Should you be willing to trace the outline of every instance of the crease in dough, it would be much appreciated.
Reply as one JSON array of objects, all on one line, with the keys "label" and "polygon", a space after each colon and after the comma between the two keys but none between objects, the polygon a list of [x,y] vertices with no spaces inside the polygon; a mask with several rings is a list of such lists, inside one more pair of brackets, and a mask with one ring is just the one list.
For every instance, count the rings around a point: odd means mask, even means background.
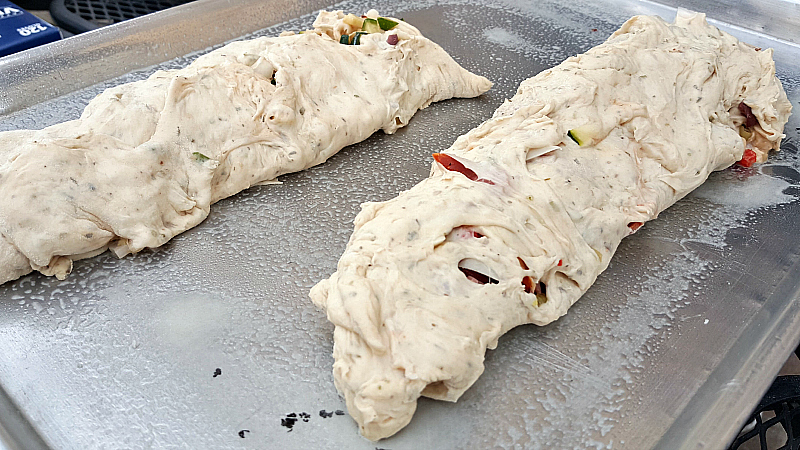
[{"label": "crease in dough", "polygon": [[38,130],[20,130],[0,133],[0,265],[0,284],[35,270],[63,279],[72,270],[72,261],[111,249],[118,257],[159,246],[207,218],[212,203],[255,185],[274,182],[278,176],[320,164],[344,147],[365,139],[379,129],[390,134],[406,124],[417,110],[450,97],[476,97],[491,88],[491,82],[460,67],[441,47],[422,36],[416,28],[400,20],[394,28],[360,36],[360,45],[339,44],[340,35],[354,32],[342,11],[321,11],[312,31],[234,42],[202,56],[183,69],[156,72],[147,79],[107,89],[88,104],[79,119]]},{"label": "crease in dough", "polygon": [[515,326],[529,323],[545,325],[564,315],[605,269],[621,240],[705,181],[709,174],[738,162],[764,161],[770,149],[778,150],[791,106],[776,75],[771,50],[759,50],[707,24],[704,15],[681,10],[674,24],[649,16],[632,17],[604,43],[522,82],[515,96],[499,107],[492,118],[461,137],[447,151],[435,154],[430,177],[390,201],[365,204],[355,220],[355,229],[333,275],[317,284],[309,293],[314,303],[326,309],[328,318],[334,325],[334,380],[362,434],[372,441],[391,436],[410,422],[420,396],[455,402],[482,374],[485,351],[496,347],[499,336]]}]

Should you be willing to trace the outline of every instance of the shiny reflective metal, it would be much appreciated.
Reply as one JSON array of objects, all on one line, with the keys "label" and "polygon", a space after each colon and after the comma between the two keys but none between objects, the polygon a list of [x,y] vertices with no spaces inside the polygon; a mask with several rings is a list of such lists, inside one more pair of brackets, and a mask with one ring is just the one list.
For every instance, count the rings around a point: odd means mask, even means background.
[{"label": "shiny reflective metal", "polygon": [[[331,371],[332,327],[307,298],[308,288],[334,270],[361,202],[389,199],[428,175],[431,156],[489,116],[527,78],[601,42],[632,14],[659,14],[671,21],[675,9],[650,2],[628,0],[562,1],[414,0],[403,2],[347,1],[336,7],[357,12],[371,8],[406,19],[444,47],[464,66],[495,81],[495,88],[478,99],[444,101],[416,114],[409,126],[391,137],[381,133],[346,149],[321,166],[282,178],[283,185],[258,186],[215,205],[208,220],[158,249],[120,260],[108,254],[78,262],[66,282],[33,274],[0,287],[0,389],[0,435],[9,448],[33,446],[39,437],[53,448],[376,448],[358,434],[333,386]],[[748,169],[735,167],[713,175],[709,182],[623,242],[609,269],[563,319],[546,327],[525,326],[512,330],[487,357],[483,377],[456,404],[422,400],[410,426],[377,446],[384,448],[723,448],[731,440],[800,338],[799,269],[800,203],[797,119],[791,118],[783,150],[764,165]],[[202,1],[95,31],[0,60],[0,130],[41,127],[78,117],[84,105],[105,87],[144,78],[156,69],[187,65],[193,53],[245,34],[269,35],[308,28],[321,1]],[[730,18],[735,7],[752,12],[751,20],[723,27],[756,46],[774,47],[779,75],[796,106],[800,82],[800,54],[788,14],[798,8],[790,2],[691,2],[690,7],[708,6],[709,17]],[[744,28],[750,23],[764,24],[754,32]]]}]

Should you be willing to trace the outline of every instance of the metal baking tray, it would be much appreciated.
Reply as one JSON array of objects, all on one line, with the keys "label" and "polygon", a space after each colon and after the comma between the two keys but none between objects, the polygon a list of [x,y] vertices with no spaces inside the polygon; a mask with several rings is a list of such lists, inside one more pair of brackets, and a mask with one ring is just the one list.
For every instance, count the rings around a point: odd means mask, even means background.
[{"label": "metal baking tray", "polygon": [[[671,21],[677,5],[632,0],[560,1],[466,0],[348,1],[331,5],[322,1],[201,1],[75,37],[0,60],[0,130],[41,127],[78,117],[85,104],[107,86],[144,78],[157,69],[183,66],[199,53],[233,38],[309,28],[317,9],[376,10],[408,20],[451,53],[464,66],[495,81],[492,91],[476,99],[443,101],[420,112],[394,136],[378,134],[339,153],[321,166],[282,177],[283,185],[258,186],[216,204],[208,220],[161,248],[118,260],[109,254],[78,262],[66,282],[33,274],[0,287],[0,434],[8,447],[99,448],[632,448],[723,448],[731,441],[800,338],[800,201],[797,115],[790,120],[782,150],[761,167],[725,169],[622,244],[610,267],[565,318],[545,327],[521,326],[504,336],[496,350],[487,352],[485,375],[455,404],[422,399],[411,425],[378,445],[361,438],[352,419],[334,412],[346,409],[332,381],[332,327],[307,298],[309,287],[334,271],[361,203],[388,199],[427,176],[433,152],[445,149],[458,137],[484,120],[529,77],[599,43],[633,14],[658,14]],[[791,25],[797,5],[778,0],[755,2],[681,2],[725,21],[746,10],[754,29],[735,21],[714,23],[757,46],[774,48],[778,74],[795,106],[800,95],[800,48]]]}]

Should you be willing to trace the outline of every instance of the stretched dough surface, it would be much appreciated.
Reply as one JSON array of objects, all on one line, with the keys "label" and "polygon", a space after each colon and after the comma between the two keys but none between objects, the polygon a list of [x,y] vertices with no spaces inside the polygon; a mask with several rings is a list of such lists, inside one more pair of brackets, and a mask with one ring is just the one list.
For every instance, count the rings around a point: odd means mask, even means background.
[{"label": "stretched dough surface", "polygon": [[363,435],[375,441],[394,434],[410,422],[420,396],[455,402],[482,374],[485,351],[495,347],[501,334],[523,323],[548,324],[566,313],[607,266],[621,240],[705,181],[712,171],[725,168],[747,156],[763,161],[770,149],[778,149],[791,107],[775,74],[771,50],[758,50],[709,25],[703,15],[681,11],[672,25],[657,17],[637,16],[628,21],[604,43],[522,83],[516,95],[499,107],[492,118],[458,139],[449,149],[436,155],[430,177],[386,203],[367,203],[355,220],[355,229],[334,274],[311,289],[311,300],[326,309],[334,328],[334,379]]},{"label": "stretched dough surface", "polygon": [[158,71],[145,80],[110,88],[90,102],[79,119],[35,131],[23,130],[0,133],[0,284],[35,270],[63,279],[71,270],[73,260],[95,255],[109,248],[120,256],[161,245],[207,218],[212,203],[248,188],[321,163],[347,145],[359,142],[378,130],[391,134],[406,124],[417,110],[450,97],[474,97],[488,90],[492,83],[461,68],[441,47],[422,36],[416,28],[400,20],[394,29],[360,36],[360,45],[339,44],[340,35],[354,32],[341,11],[319,13],[312,30],[299,34],[235,42],[202,56],[182,70]]}]

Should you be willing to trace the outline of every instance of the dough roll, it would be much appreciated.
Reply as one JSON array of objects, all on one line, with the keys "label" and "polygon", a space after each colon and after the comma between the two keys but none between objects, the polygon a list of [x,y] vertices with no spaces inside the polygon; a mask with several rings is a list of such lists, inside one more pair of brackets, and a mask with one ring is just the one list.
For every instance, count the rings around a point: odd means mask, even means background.
[{"label": "dough roll", "polygon": [[311,290],[312,301],[327,309],[327,317],[334,325],[334,380],[362,434],[373,441],[393,435],[411,420],[419,396],[455,402],[482,374],[485,351],[495,347],[501,334],[520,324],[546,325],[565,314],[607,266],[620,241],[704,182],[712,171],[723,169],[739,161],[745,165],[764,160],[771,149],[778,149],[791,107],[776,75],[771,51],[752,47],[706,23],[704,15],[681,11],[672,25],[657,17],[637,16],[629,20],[603,44],[521,83],[516,95],[499,107],[491,119],[459,138],[449,149],[435,155],[430,177],[391,201],[365,204],[355,220],[355,229],[335,273]]},{"label": "dough roll", "polygon": [[207,218],[211,204],[256,184],[270,182],[278,176],[320,164],[345,146],[362,141],[379,129],[389,134],[406,125],[414,113],[432,102],[455,97],[474,97],[491,88],[491,82],[460,67],[441,47],[422,36],[416,28],[398,19],[382,18],[372,9],[366,19],[338,12],[320,12],[313,29],[299,34],[235,42],[202,56],[184,69],[156,72],[148,79],[108,89],[89,103],[79,119],[38,130],[18,130],[0,134],[0,284],[35,270],[63,279],[71,270],[73,261],[110,250],[121,256],[161,245]]}]

